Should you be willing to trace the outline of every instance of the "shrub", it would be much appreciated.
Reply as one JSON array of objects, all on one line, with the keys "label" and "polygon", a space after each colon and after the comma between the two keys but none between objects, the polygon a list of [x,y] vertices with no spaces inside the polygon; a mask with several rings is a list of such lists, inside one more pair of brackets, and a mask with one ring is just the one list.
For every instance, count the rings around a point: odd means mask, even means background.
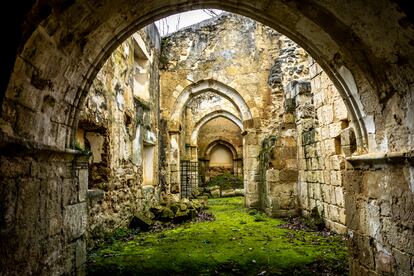
[{"label": "shrub", "polygon": [[210,180],[207,184],[208,187],[215,186],[220,186],[221,189],[242,189],[243,187],[243,179],[242,177],[233,175],[229,173],[225,173],[212,177]]}]

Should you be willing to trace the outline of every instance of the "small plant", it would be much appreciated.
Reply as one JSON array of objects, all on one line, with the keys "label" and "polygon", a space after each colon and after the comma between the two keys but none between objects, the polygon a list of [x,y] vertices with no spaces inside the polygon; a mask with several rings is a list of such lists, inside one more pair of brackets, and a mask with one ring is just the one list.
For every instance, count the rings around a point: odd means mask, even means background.
[{"label": "small plant", "polygon": [[91,151],[90,150],[86,148],[81,146],[78,141],[75,141],[74,146],[75,149],[79,151],[84,155],[90,155],[91,153]]},{"label": "small plant", "polygon": [[253,214],[254,220],[254,221],[259,222],[265,221],[267,220],[267,216],[262,213],[258,213],[254,215]]},{"label": "small plant", "polygon": [[213,221],[215,220],[215,216],[211,213],[203,211],[201,211],[197,213],[197,215],[194,220],[197,222],[208,221]]},{"label": "small plant", "polygon": [[248,214],[249,212],[249,215],[255,215],[259,212],[258,211],[257,209],[253,209],[249,210]]}]

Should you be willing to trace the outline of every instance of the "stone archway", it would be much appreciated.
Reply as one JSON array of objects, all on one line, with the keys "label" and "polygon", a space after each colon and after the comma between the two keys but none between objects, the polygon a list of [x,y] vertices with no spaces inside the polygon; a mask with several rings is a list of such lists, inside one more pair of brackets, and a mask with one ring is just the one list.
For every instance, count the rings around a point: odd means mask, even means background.
[{"label": "stone archway", "polygon": [[[7,90],[1,97],[2,106],[1,125],[2,162],[1,167],[3,176],[14,180],[7,182],[8,191],[16,191],[20,182],[19,201],[5,196],[4,204],[12,214],[18,201],[20,207],[43,211],[48,205],[57,207],[54,223],[44,218],[38,222],[32,212],[22,212],[21,221],[5,226],[15,234],[1,242],[6,247],[12,248],[16,254],[3,256],[4,267],[18,267],[23,260],[30,264],[26,272],[50,274],[63,272],[67,265],[70,272],[81,265],[86,245],[73,239],[83,235],[83,205],[66,205],[68,199],[60,196],[51,197],[46,206],[46,199],[35,199],[41,186],[42,194],[62,195],[61,187],[80,189],[78,183],[85,181],[81,164],[74,166],[74,152],[65,148],[71,148],[80,110],[93,79],[112,51],[126,38],[146,24],[167,15],[196,8],[218,8],[245,15],[264,23],[289,36],[307,50],[319,63],[334,82],[352,115],[360,147],[372,154],[349,159],[354,163],[382,164],[381,170],[358,169],[345,175],[349,191],[356,196],[347,198],[349,217],[348,224],[352,238],[354,257],[351,270],[356,275],[369,271],[392,271],[394,259],[405,257],[412,258],[412,227],[409,223],[412,213],[413,165],[397,165],[411,160],[414,104],[412,91],[414,56],[412,21],[407,7],[392,1],[330,1],[306,2],[261,0],[257,1],[230,1],[204,0],[195,2],[158,0],[150,3],[124,0],[91,3],[82,0],[72,4],[36,2],[33,6],[25,5],[25,11],[15,13],[19,27],[13,28],[14,43],[4,55],[11,56],[6,74],[10,77]],[[56,249],[45,250],[26,255],[22,252],[26,248],[32,249],[31,243],[47,244]],[[379,191],[394,198],[405,198],[399,202],[380,199]],[[29,227],[37,231],[28,236],[20,232]],[[50,260],[39,265],[36,258]],[[402,268],[412,273],[412,267],[406,265]],[[21,168],[16,172],[9,168]],[[48,185],[39,185],[42,180]],[[409,176],[401,180],[401,175]]]},{"label": "stone archway", "polygon": [[234,123],[239,127],[242,132],[243,130],[243,125],[240,119],[238,118],[233,114],[227,111],[223,110],[219,110],[214,112],[207,115],[197,122],[195,126],[191,135],[191,139],[190,142],[192,146],[196,146],[197,142],[198,134],[202,126],[212,120],[218,117],[223,117],[228,119]]},{"label": "stone archway", "polygon": [[210,143],[205,150],[205,152],[201,155],[206,157],[210,155],[213,148],[218,145],[222,145],[226,147],[230,150],[232,154],[234,159],[238,157],[238,155],[237,151],[234,147],[230,142],[225,140],[225,138],[222,138],[221,136],[221,138]]},{"label": "stone archway", "polygon": [[171,115],[171,121],[178,122],[184,108],[191,98],[203,93],[208,92],[213,92],[227,99],[237,108],[240,113],[241,118],[242,122],[251,123],[252,115],[250,109],[241,95],[235,90],[227,85],[215,80],[203,80],[188,86],[184,89],[178,97],[174,105],[173,112]]},{"label": "stone archway", "polygon": [[[392,2],[382,1],[382,8],[379,13],[396,15],[394,20],[380,20],[381,16],[356,17],[354,12],[359,13],[368,9],[369,4],[357,2],[344,6],[340,3],[288,3],[263,0],[252,4],[248,2],[230,1],[224,2],[209,0],[193,3],[164,1],[160,0],[149,5],[143,3],[117,2],[115,10],[110,2],[94,6],[81,2],[75,4],[69,9],[60,9],[58,5],[32,6],[31,15],[27,20],[29,28],[25,29],[22,36],[24,38],[19,46],[19,55],[16,59],[16,68],[13,72],[7,95],[7,99],[26,107],[25,96],[28,93],[39,94],[33,100],[32,110],[16,110],[20,118],[30,118],[35,128],[28,128],[19,118],[11,132],[12,136],[24,137],[43,144],[48,144],[62,148],[71,144],[76,127],[79,108],[91,83],[102,64],[119,43],[145,24],[169,14],[204,7],[217,8],[245,15],[262,22],[289,36],[312,54],[334,81],[352,114],[354,123],[362,125],[356,127],[360,143],[366,147],[368,142],[366,137],[375,129],[374,114],[379,115],[381,111],[378,99],[386,99],[393,95],[399,81],[410,82],[399,77],[404,67],[393,62],[395,58],[394,51],[384,47],[380,52],[376,42],[382,38],[374,39],[383,30],[390,31],[400,27],[397,19],[404,16]],[[387,46],[409,44],[410,30],[404,30],[408,36],[390,36]],[[382,138],[371,135],[370,141],[373,151],[381,143]],[[17,86],[26,87],[24,93],[18,97],[12,96]],[[399,52],[400,58],[412,61],[408,45],[405,53]],[[50,101],[46,101],[53,86],[53,102],[60,103],[49,108]],[[369,25],[372,30],[372,36],[364,29],[356,26]],[[389,73],[383,72],[383,61],[390,65]],[[39,18],[35,16],[40,9],[49,10]],[[34,67],[29,72],[17,69],[30,65]],[[76,12],[77,24],[68,19],[73,17]],[[37,28],[37,23],[45,20],[42,27]],[[380,5],[376,3],[371,6],[374,11]],[[59,22],[59,29],[53,28],[55,22]],[[367,129],[362,122],[367,122],[371,126]],[[49,112],[55,108],[61,112]],[[381,123],[377,122],[377,128],[381,129]],[[48,61],[47,68],[41,65]],[[39,88],[45,92],[36,93]],[[64,71],[58,69],[65,67]],[[31,49],[37,49],[34,53]]]}]

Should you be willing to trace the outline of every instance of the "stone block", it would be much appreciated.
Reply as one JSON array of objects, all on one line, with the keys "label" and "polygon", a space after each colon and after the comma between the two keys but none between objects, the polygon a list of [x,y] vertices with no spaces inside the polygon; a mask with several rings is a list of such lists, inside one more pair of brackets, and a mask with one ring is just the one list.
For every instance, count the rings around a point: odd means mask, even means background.
[{"label": "stone block", "polygon": [[314,104],[316,108],[320,108],[323,104],[323,101],[324,97],[323,93],[314,93],[313,96]]},{"label": "stone block", "polygon": [[88,181],[88,170],[86,169],[80,169],[79,172],[79,179],[78,186],[79,184],[78,198],[79,202],[83,202],[87,200]]},{"label": "stone block", "polygon": [[84,234],[87,226],[87,217],[88,219],[87,210],[87,206],[86,202],[77,204],[64,207],[64,213],[63,217],[64,223],[64,230],[66,238],[70,241],[80,237]]},{"label": "stone block", "polygon": [[[376,257],[377,263],[377,269],[382,272],[388,273],[392,273],[393,272],[394,258],[390,253],[384,250],[384,251],[379,251]],[[400,275],[405,275],[403,274],[397,274]]]},{"label": "stone block", "polygon": [[335,171],[331,170],[330,173],[330,184],[336,186],[342,186],[342,171]]},{"label": "stone block", "polygon": [[[388,263],[394,264],[395,262],[395,269],[396,275],[412,275],[413,271],[413,268],[411,263],[411,259],[410,255],[397,249],[393,249],[393,259],[389,260],[387,260],[385,268],[389,269]],[[387,270],[384,271],[388,272]],[[382,268],[384,267],[379,267]],[[385,270],[380,270],[383,271]]]},{"label": "stone block", "polygon": [[297,107],[296,110],[296,115],[298,119],[313,118],[315,113],[315,111],[314,106],[310,104],[305,104],[307,105],[302,105]]},{"label": "stone block", "polygon": [[330,168],[334,170],[341,170],[345,169],[345,161],[343,157],[338,155],[333,155],[329,157],[330,161]]},{"label": "stone block", "polygon": [[211,197],[216,198],[221,196],[221,194],[220,189],[213,189],[215,190],[210,190]]},{"label": "stone block", "polygon": [[346,122],[342,121],[338,121],[340,122],[335,122],[329,125],[329,136],[330,138],[334,138],[340,136],[342,132],[343,129],[347,126]]},{"label": "stone block", "polygon": [[270,169],[266,171],[266,181],[269,182],[275,182],[279,181],[279,171],[280,170]]},{"label": "stone block", "polygon": [[[153,223],[153,221],[142,213],[135,213],[129,225],[129,227],[134,228],[139,228],[145,231],[146,230],[150,229],[149,228]],[[176,205],[172,205],[171,208],[172,211],[173,206],[177,206]],[[177,204],[176,202],[175,204]]]},{"label": "stone block", "polygon": [[341,187],[334,187],[335,193],[335,200],[337,205],[341,207],[344,207],[344,201],[343,192],[343,188]]},{"label": "stone block", "polygon": [[280,181],[297,181],[298,177],[298,171],[296,170],[281,170],[279,174]]},{"label": "stone block", "polygon": [[221,197],[229,197],[236,196],[235,190],[233,189],[228,189],[226,190],[222,190],[221,193]]},{"label": "stone block", "polygon": [[313,192],[313,197],[316,199],[321,200],[322,198],[322,194],[321,189],[322,191],[322,186],[326,186],[327,185],[314,184],[312,185],[313,189],[312,188]]},{"label": "stone block", "polygon": [[322,120],[321,120],[323,125],[327,125],[333,123],[334,117],[333,109],[332,105],[325,105],[321,107],[322,111],[321,116],[322,114]]},{"label": "stone block", "polygon": [[338,100],[335,100],[334,105],[334,120],[338,121],[343,120],[347,120],[348,118],[348,112],[345,103],[342,99]]},{"label": "stone block", "polygon": [[383,191],[380,186],[381,181],[383,181],[381,175],[378,171],[366,171],[363,176],[363,194],[369,198],[379,198],[381,195]]},{"label": "stone block", "polygon": [[282,156],[280,156],[284,159],[291,159],[296,158],[297,153],[297,149],[296,146],[292,146],[294,147],[282,147],[281,152]]},{"label": "stone block", "polygon": [[82,237],[75,242],[75,262],[76,268],[78,268],[82,266],[86,263],[86,259],[87,255],[86,250],[86,243]]},{"label": "stone block", "polygon": [[322,199],[324,202],[331,203],[331,196],[330,189],[330,185],[321,185],[321,193]]},{"label": "stone block", "polygon": [[326,155],[332,155],[336,154],[336,148],[335,139],[330,138],[323,141],[324,145],[324,147]]},{"label": "stone block", "polygon": [[67,275],[71,275],[75,274],[75,258],[76,246],[76,242],[72,243],[71,243],[65,246],[62,252],[63,268],[63,274]]},{"label": "stone block", "polygon": [[244,196],[245,192],[244,193],[244,189],[235,189],[234,192],[235,190],[235,195],[238,196]]},{"label": "stone block", "polygon": [[284,109],[285,107],[285,112],[289,113],[293,113],[295,110],[296,105],[295,100],[294,98],[287,98],[286,100],[285,98]]},{"label": "stone block", "polygon": [[337,222],[345,226],[346,222],[346,218],[345,209],[343,208],[338,208],[338,217]]}]

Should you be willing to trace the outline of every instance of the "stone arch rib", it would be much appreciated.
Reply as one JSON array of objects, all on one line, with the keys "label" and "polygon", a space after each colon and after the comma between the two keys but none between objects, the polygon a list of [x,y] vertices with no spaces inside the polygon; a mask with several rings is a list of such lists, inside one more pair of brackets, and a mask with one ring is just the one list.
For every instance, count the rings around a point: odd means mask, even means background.
[{"label": "stone arch rib", "polygon": [[239,92],[229,86],[218,81],[211,79],[206,80],[202,80],[198,82],[192,84],[186,87],[177,98],[174,104],[174,108],[172,109],[171,120],[178,122],[184,109],[184,108],[191,99],[196,96],[206,92],[213,92],[229,100],[236,108],[240,113],[241,119],[244,123],[244,121],[252,120],[252,115],[250,109],[245,101]]},{"label": "stone arch rib", "polygon": [[242,132],[243,130],[243,124],[241,120],[233,114],[227,111],[223,110],[218,110],[208,114],[198,121],[195,126],[191,135],[190,143],[193,147],[197,145],[197,140],[199,132],[202,126],[209,122],[210,121],[216,118],[222,117],[227,119],[231,121],[237,125],[240,129]]}]

